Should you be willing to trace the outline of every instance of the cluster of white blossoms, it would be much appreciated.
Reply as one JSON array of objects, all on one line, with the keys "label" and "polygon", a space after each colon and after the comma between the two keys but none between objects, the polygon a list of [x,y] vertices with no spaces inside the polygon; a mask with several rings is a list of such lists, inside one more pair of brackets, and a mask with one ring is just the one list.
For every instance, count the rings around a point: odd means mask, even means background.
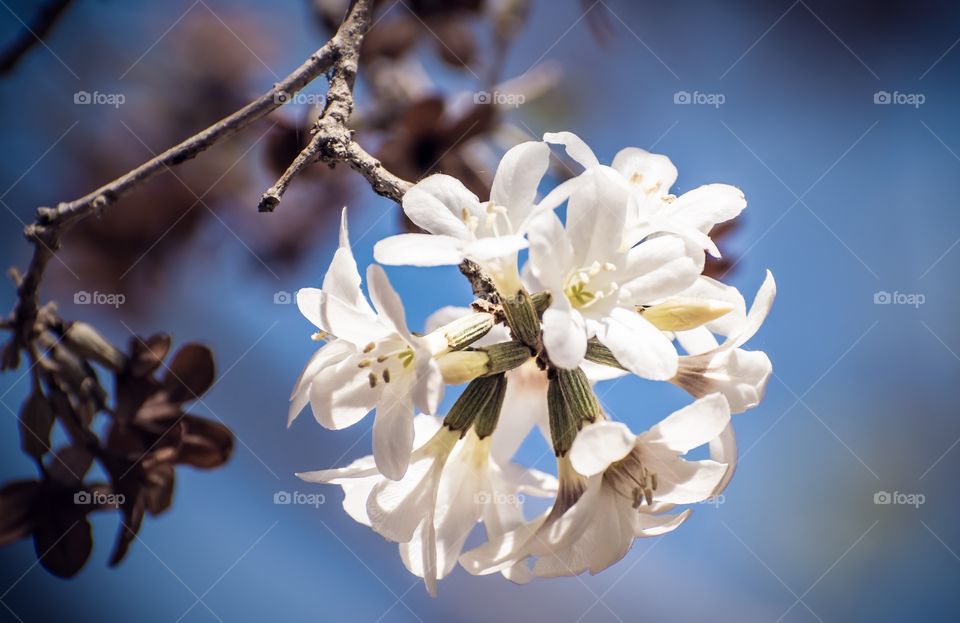
[{"label": "cluster of white blossoms", "polygon": [[[772,369],[766,354],[742,349],[764,321],[776,291],[769,271],[749,310],[739,290],[703,275],[705,254],[720,255],[709,234],[714,225],[736,217],[747,205],[741,191],[726,184],[709,184],[678,196],[669,193],[678,173],[669,158],[632,147],[619,152],[610,166],[601,164],[585,143],[567,131],[513,147],[497,168],[489,200],[482,202],[455,178],[440,174],[424,178],[403,196],[404,213],[426,233],[397,235],[378,242],[373,253],[380,264],[425,266],[458,265],[478,296],[471,308],[444,307],[430,318],[424,334],[408,329],[403,305],[380,265],[366,270],[369,303],[350,247],[344,210],[339,245],[320,289],[308,288],[297,292],[298,309],[320,330],[313,337],[327,342],[309,360],[294,388],[288,421],[292,422],[308,403],[319,424],[335,430],[353,425],[374,410],[373,453],[346,466],[298,474],[305,481],[340,485],[348,515],[398,544],[405,567],[424,579],[430,594],[458,562],[471,574],[500,573],[514,582],[600,571],[624,557],[635,539],[672,532],[691,515],[688,506],[721,493],[733,474],[737,453],[730,416],[758,405]],[[593,384],[630,373],[654,381],[669,381],[697,400],[639,434],[604,411],[593,390]],[[556,476],[512,462],[521,443],[535,428],[544,434],[557,459]],[[537,200],[550,158],[550,144],[559,144],[584,170]],[[444,417],[436,414],[446,385],[467,385]],[[522,504],[530,496],[546,497],[541,515],[528,518]],[[487,542],[463,552],[467,537],[482,522]],[[686,452],[707,445],[710,459],[686,460]],[[517,255],[526,248],[529,259],[521,271]],[[565,203],[565,224],[555,211]]]}]

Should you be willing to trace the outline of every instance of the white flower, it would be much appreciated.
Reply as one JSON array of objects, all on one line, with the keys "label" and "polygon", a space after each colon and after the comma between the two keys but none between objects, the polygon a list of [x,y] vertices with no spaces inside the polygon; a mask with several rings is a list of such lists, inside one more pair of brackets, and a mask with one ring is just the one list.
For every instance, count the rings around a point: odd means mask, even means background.
[{"label": "white flower", "polygon": [[772,365],[767,355],[761,351],[748,351],[741,348],[759,330],[771,307],[776,294],[776,285],[772,275],[768,270],[765,279],[757,293],[750,311],[741,321],[716,331],[727,336],[721,345],[706,326],[677,336],[679,341],[690,354],[679,358],[678,372],[670,381],[696,397],[718,392],[727,397],[732,413],[739,413],[755,406],[761,401],[767,383],[772,371]]},{"label": "white flower", "polygon": [[585,426],[574,442],[567,465],[561,461],[561,492],[553,509],[536,520],[464,554],[460,562],[471,574],[489,574],[530,557],[538,558],[532,571],[539,576],[575,575],[587,570],[596,573],[622,559],[637,537],[656,536],[673,530],[689,517],[690,509],[674,515],[663,514],[677,504],[696,503],[718,493],[730,466],[712,460],[686,461],[681,457],[690,450],[717,439],[726,430],[730,417],[729,409],[722,395],[712,395],[676,412],[646,432],[636,436],[623,424],[604,421]]},{"label": "white flower", "polygon": [[[627,147],[618,152],[610,165],[626,183],[630,191],[630,208],[624,224],[629,241],[636,242],[660,232],[676,234],[706,250],[715,257],[720,257],[719,251],[708,235],[713,226],[736,217],[747,206],[742,191],[727,184],[710,184],[701,186],[678,197],[668,193],[677,178],[677,169],[667,156],[650,153],[637,147]],[[588,170],[601,166],[593,152],[579,137],[569,132],[544,134],[545,142],[564,145],[568,155]]]},{"label": "white flower", "polygon": [[584,172],[569,196],[566,229],[553,211],[544,212],[535,219],[530,230],[530,270],[534,278],[553,295],[550,307],[543,315],[543,342],[552,363],[566,369],[576,368],[583,361],[589,338],[595,336],[609,348],[626,369],[645,378],[663,380],[671,378],[677,370],[677,354],[669,338],[637,312],[637,308],[680,293],[696,280],[699,270],[680,239],[668,235],[648,240],[632,248],[622,238],[628,204],[626,184],[611,168],[598,165]]},{"label": "white flower", "polygon": [[[379,474],[370,457],[364,457],[345,468],[297,474],[304,480],[342,485],[345,493],[343,506],[355,520],[371,527],[385,538],[400,543],[401,557],[409,571],[423,578],[431,595],[436,595],[437,582],[453,570],[467,537],[478,521],[482,521],[489,538],[494,538],[523,524],[522,503],[524,494],[550,496],[556,488],[555,481],[551,476],[513,464],[498,462],[490,450],[497,442],[497,433],[481,440],[471,429],[461,441],[461,433],[442,426],[438,417],[422,416],[415,417],[419,446],[411,458],[411,465],[405,476],[399,481],[388,480]],[[529,580],[529,569],[519,564],[516,568],[506,567],[502,570],[505,576],[516,582]]]},{"label": "white flower", "polygon": [[506,296],[515,294],[521,287],[517,266],[517,252],[528,245],[523,236],[532,214],[538,186],[549,164],[549,149],[545,143],[531,141],[515,146],[505,154],[498,167],[492,184],[490,200],[483,203],[458,180],[443,174],[432,175],[420,181],[403,196],[403,209],[410,220],[429,233],[392,236],[377,243],[374,250],[375,259],[380,263],[424,266],[455,265],[466,259],[477,262],[490,275],[498,289]]},{"label": "white flower", "polygon": [[407,328],[403,306],[381,267],[372,264],[367,271],[368,286],[376,311],[368,303],[360,288],[360,277],[350,248],[344,209],[341,226],[340,245],[326,274],[322,289],[306,288],[298,291],[296,298],[301,313],[324,333],[336,338],[316,352],[307,364],[296,384],[291,399],[288,422],[292,422],[309,400],[317,422],[328,428],[341,429],[353,425],[375,408],[376,414],[373,429],[373,453],[379,470],[389,478],[399,479],[406,470],[412,448],[414,434],[412,416],[415,408],[428,413],[434,413],[443,394],[443,378],[434,356],[443,353],[447,345],[442,335],[420,337],[412,335]]}]

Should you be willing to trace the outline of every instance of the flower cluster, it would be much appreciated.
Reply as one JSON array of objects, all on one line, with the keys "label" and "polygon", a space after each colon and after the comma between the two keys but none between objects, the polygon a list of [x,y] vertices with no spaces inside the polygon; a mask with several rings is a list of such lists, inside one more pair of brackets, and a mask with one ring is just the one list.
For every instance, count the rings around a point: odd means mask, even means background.
[{"label": "flower cluster", "polygon": [[[471,281],[477,299],[470,308],[442,308],[430,318],[424,335],[409,331],[401,301],[380,265],[367,268],[368,303],[349,243],[345,210],[339,244],[321,289],[304,288],[296,294],[300,310],[319,330],[313,337],[326,342],[308,362],[292,393],[289,422],[309,403],[317,422],[331,430],[349,427],[374,410],[373,454],[344,467],[297,474],[305,481],[341,485],[347,514],[399,545],[405,567],[424,579],[430,594],[458,562],[471,574],[500,573],[514,582],[599,571],[622,559],[635,539],[671,532],[688,518],[692,510],[674,510],[719,495],[732,476],[737,453],[730,417],[759,404],[772,367],[765,353],[741,348],[761,326],[774,299],[775,285],[769,272],[749,310],[737,289],[702,275],[706,253],[720,254],[708,235],[714,225],[736,217],[747,205],[741,191],[729,185],[710,183],[678,196],[669,193],[678,173],[669,159],[634,147],[621,150],[609,166],[601,164],[585,143],[565,131],[510,148],[498,166],[488,201],[482,202],[454,177],[433,174],[417,183],[402,199],[406,216],[427,233],[397,235],[378,242],[373,252],[379,264],[424,266],[457,265]],[[606,413],[593,391],[594,383],[630,373],[681,387],[697,400],[638,435]],[[558,464],[556,477],[511,461],[522,441],[537,428],[552,446]],[[584,170],[538,199],[550,157],[550,144],[559,144]],[[531,519],[522,512],[525,495],[554,499],[547,511]],[[443,418],[437,415],[445,385],[468,384]],[[465,540],[480,522],[488,541],[464,553]],[[710,459],[687,460],[685,454],[707,445]],[[526,248],[529,262],[520,271],[517,255]],[[556,213],[565,204],[565,223]]]}]

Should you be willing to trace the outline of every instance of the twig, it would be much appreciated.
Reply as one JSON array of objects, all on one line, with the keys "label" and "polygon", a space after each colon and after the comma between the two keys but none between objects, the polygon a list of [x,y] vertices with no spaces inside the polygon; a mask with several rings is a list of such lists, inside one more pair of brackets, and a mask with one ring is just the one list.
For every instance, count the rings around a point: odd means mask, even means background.
[{"label": "twig", "polygon": [[311,164],[321,160],[328,163],[346,162],[369,181],[376,192],[399,203],[411,184],[386,171],[378,161],[353,140],[353,134],[348,125],[354,107],[353,92],[359,60],[360,45],[369,23],[369,15],[365,15],[365,19],[351,24],[346,20],[337,33],[337,37],[343,37],[345,44],[330,77],[325,106],[312,131],[312,138],[279,178],[275,184],[262,195],[258,208],[262,212],[272,212],[279,204],[283,195],[293,178]]},{"label": "twig", "polygon": [[160,172],[192,158],[221,140],[236,133],[280,106],[296,93],[325,72],[333,70],[327,107],[310,145],[322,145],[321,157],[328,162],[345,161],[367,178],[378,193],[399,201],[409,184],[386,171],[374,158],[353,142],[346,124],[352,108],[352,87],[355,80],[359,48],[370,21],[370,0],[352,0],[341,25],[334,36],[294,71],[261,96],[237,111],[109,183],[78,199],[58,204],[55,208],[44,207],[38,208],[36,221],[25,228],[25,236],[35,246],[29,267],[17,285],[17,302],[13,312],[12,323],[18,347],[25,348],[37,334],[38,290],[48,264],[59,247],[61,236],[75,222],[116,202],[123,196]]}]

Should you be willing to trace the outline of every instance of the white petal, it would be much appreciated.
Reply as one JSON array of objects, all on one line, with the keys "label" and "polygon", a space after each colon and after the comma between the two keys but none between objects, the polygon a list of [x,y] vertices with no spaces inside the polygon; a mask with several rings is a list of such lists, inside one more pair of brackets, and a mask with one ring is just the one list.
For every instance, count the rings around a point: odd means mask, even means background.
[{"label": "white petal", "polygon": [[287,425],[289,427],[309,401],[309,388],[314,378],[325,367],[337,364],[356,350],[352,344],[342,340],[335,340],[320,348],[311,356],[296,382],[290,398],[291,403],[289,408]]},{"label": "white petal", "polygon": [[630,374],[628,371],[613,367],[595,363],[586,360],[580,365],[582,369],[591,383],[596,383],[602,381],[617,379]]},{"label": "white petal", "polygon": [[423,414],[418,414],[413,418],[414,424],[414,446],[419,449],[431,440],[431,439],[442,426],[442,418],[435,416]]},{"label": "white petal", "polygon": [[409,463],[414,441],[413,410],[412,400],[407,388],[391,383],[384,390],[377,408],[373,429],[373,451],[377,467],[384,476],[392,480],[398,480],[403,477]]},{"label": "white petal", "polygon": [[442,374],[438,365],[428,352],[418,349],[415,364],[416,381],[412,391],[413,403],[419,411],[429,414],[433,414],[437,412],[444,393],[444,386]]},{"label": "white petal", "polygon": [[346,467],[296,473],[297,477],[307,482],[339,485],[354,479],[360,479],[378,475],[372,456],[365,456],[354,461]]},{"label": "white petal", "polygon": [[483,481],[488,480],[487,473],[488,460],[486,454],[475,434],[469,432],[459,455],[454,456],[448,463],[441,478],[437,501],[437,512],[435,517],[438,578],[444,577],[452,571],[462,551],[464,543],[481,516],[484,506],[498,502],[491,493],[484,490]]},{"label": "white petal", "polygon": [[746,206],[746,200],[741,190],[732,186],[724,184],[710,184],[702,186],[683,194],[670,205],[670,212],[672,219],[706,233],[716,224],[735,218]]},{"label": "white petal", "polygon": [[474,575],[485,575],[505,570],[516,564],[518,559],[525,557],[524,549],[543,525],[549,513],[545,513],[513,530],[498,536],[489,538],[487,542],[480,546],[463,554],[460,558],[460,562],[464,569]]},{"label": "white petal", "polygon": [[676,339],[686,352],[690,355],[696,355],[708,352],[716,349],[719,344],[714,336],[707,327],[702,326],[691,330],[685,331],[678,331],[674,333]]},{"label": "white petal", "polygon": [[548,417],[546,400],[547,388],[546,374],[536,368],[535,364],[528,363],[507,373],[507,387],[498,424],[492,436],[491,452],[500,465],[508,462],[534,427],[541,422],[547,422]]},{"label": "white petal", "polygon": [[522,233],[526,231],[529,224],[533,219],[544,213],[554,210],[568,200],[570,196],[578,186],[582,185],[583,181],[582,176],[578,176],[569,179],[559,184],[544,197],[534,208],[530,213],[527,218],[517,229],[518,233]]},{"label": "white petal", "polygon": [[298,477],[307,482],[335,484],[341,486],[344,492],[343,507],[350,517],[362,525],[370,526],[370,521],[366,511],[366,504],[372,489],[383,479],[377,470],[372,456],[365,456],[343,468],[297,473]]},{"label": "white petal", "polygon": [[447,175],[437,174],[426,177],[406,192],[403,198],[403,209],[410,220],[423,229],[433,234],[452,236],[459,239],[470,240],[472,236],[462,219],[464,214],[475,215],[480,211],[480,203],[477,197],[466,188],[459,180]]},{"label": "white petal", "polygon": [[[296,295],[297,303],[300,310],[316,327],[337,337],[355,344],[363,344],[381,339],[389,332],[389,328],[378,321],[376,317],[351,303],[333,295],[314,288],[299,289]],[[368,310],[369,305],[364,303]]]},{"label": "white petal", "polygon": [[650,429],[643,437],[645,442],[655,442],[680,454],[707,443],[717,437],[730,421],[730,409],[726,400],[722,394],[710,394],[675,412]]},{"label": "white petal", "polygon": [[583,317],[578,310],[572,309],[565,296],[555,294],[551,305],[544,313],[542,319],[543,341],[551,362],[556,366],[565,369],[576,369],[584,359],[587,347],[587,335]]},{"label": "white petal", "polygon": [[772,306],[776,293],[776,284],[772,274],[768,269],[764,281],[756,295],[740,334],[733,339],[727,340],[721,347],[726,348],[738,348],[755,335],[764,321]]},{"label": "white petal", "polygon": [[618,265],[622,253],[629,200],[629,190],[622,177],[608,167],[596,167],[581,174],[582,183],[575,188],[568,202],[566,228],[574,250],[577,266],[588,266],[595,262],[603,263],[609,260]]},{"label": "white petal", "polygon": [[592,500],[589,508],[572,508],[564,515],[583,514],[586,520],[576,538],[562,546],[553,546],[541,555],[534,566],[534,573],[541,577],[573,576],[587,570],[596,573],[621,559],[629,549],[634,539],[632,516],[635,511],[609,487],[600,486],[598,495]]},{"label": "white petal", "polygon": [[431,440],[414,454],[405,474],[401,480],[384,480],[375,487],[368,500],[367,511],[373,529],[389,540],[397,542],[407,542],[412,539],[416,530],[424,518],[434,516],[437,486],[448,452],[438,450],[455,441],[459,435],[446,429],[440,429]]},{"label": "white petal", "polygon": [[678,356],[672,343],[655,327],[636,312],[616,307],[604,321],[602,331],[597,337],[614,355],[624,367],[639,376],[652,380],[668,380],[677,372]]},{"label": "white petal", "polygon": [[727,467],[725,474],[711,495],[719,495],[726,487],[732,478],[735,471],[738,455],[735,433],[731,421],[716,438],[712,439],[709,443],[710,456],[712,460],[726,465]]},{"label": "white petal", "polygon": [[532,208],[537,192],[538,187],[549,165],[550,149],[544,142],[530,141],[515,146],[506,152],[498,167],[491,187],[490,200],[495,205],[505,207],[512,222],[517,225],[526,218]]},{"label": "white petal", "polygon": [[727,466],[711,460],[689,461],[667,457],[663,461],[649,460],[650,452],[643,455],[652,470],[657,473],[658,487],[654,494],[654,498],[658,503],[669,504],[693,504],[710,498],[725,475]]},{"label": "white petal", "polygon": [[323,318],[322,311],[322,303],[325,297],[324,293],[321,289],[313,288],[301,288],[296,293],[296,302],[299,310],[302,315],[313,324],[322,330],[329,331],[329,327]]},{"label": "white petal", "polygon": [[400,555],[404,564],[411,573],[423,579],[428,592],[433,597],[437,597],[438,582],[443,576],[438,570],[437,547],[435,527],[430,517],[426,517],[420,524],[409,542],[399,544]]},{"label": "white petal", "polygon": [[611,165],[632,184],[638,185],[646,193],[655,193],[659,195],[666,195],[677,179],[678,173],[676,168],[667,156],[652,153],[636,147],[628,147],[619,151],[615,156]]},{"label": "white petal", "polygon": [[511,486],[521,493],[541,497],[552,497],[556,495],[558,487],[558,479],[552,475],[535,469],[525,468],[516,463],[509,463],[500,467],[503,478],[509,481]]},{"label": "white petal", "polygon": [[548,143],[559,144],[564,146],[567,153],[571,158],[581,164],[585,169],[589,169],[600,164],[593,152],[582,139],[570,132],[564,131],[553,133],[544,133],[543,140]]},{"label": "white petal", "polygon": [[310,387],[309,394],[312,410],[315,418],[324,427],[337,430],[349,427],[357,422],[373,409],[377,402],[383,385],[371,389],[366,370],[359,368],[355,357],[350,357],[333,367],[327,368],[316,376]]},{"label": "white petal", "polygon": [[426,267],[452,265],[459,264],[463,259],[465,242],[453,236],[411,233],[395,235],[378,241],[374,247],[374,257],[377,262],[387,265],[406,265]]},{"label": "white petal", "polygon": [[390,283],[385,272],[380,266],[370,265],[367,270],[367,278],[370,295],[381,319],[387,323],[408,342],[412,342],[412,336],[407,327],[403,305],[401,299]]},{"label": "white petal", "polygon": [[651,515],[643,513],[638,513],[638,520],[636,526],[636,536],[645,537],[659,536],[672,531],[681,525],[692,513],[692,509],[687,509],[681,513],[674,515]]},{"label": "white petal", "polygon": [[732,413],[740,413],[757,405],[762,399],[766,385],[772,372],[772,365],[766,354],[760,351],[748,351],[741,349],[726,349],[722,347],[713,351],[696,356],[680,357],[677,375],[671,381],[692,395],[698,397],[717,392],[721,393],[727,398]]},{"label": "white petal", "polygon": [[531,221],[528,233],[530,242],[529,265],[534,276],[544,287],[556,290],[562,294],[563,281],[574,268],[574,251],[569,238],[558,216],[552,211],[541,214]]},{"label": "white petal", "polygon": [[603,472],[613,463],[622,459],[632,450],[637,438],[624,423],[605,421],[586,426],[577,434],[570,452],[570,460],[573,467],[578,473],[589,477]]},{"label": "white petal", "polygon": [[335,253],[332,261],[323,281],[323,292],[336,297],[353,306],[362,313],[372,317],[374,314],[363,294],[360,287],[361,280],[355,259],[350,246],[348,233],[346,207],[341,213],[341,223],[339,247]]},{"label": "white petal", "polygon": [[685,244],[678,238],[670,236],[662,236],[643,242],[629,251],[626,265],[623,271],[621,286],[623,293],[623,298],[633,304],[649,304],[680,293],[691,286],[697,279],[699,271],[695,263],[687,256]]},{"label": "white petal", "polygon": [[[366,509],[369,497],[374,487],[384,479],[381,475],[377,475],[365,478],[354,479],[340,483],[344,493],[342,506],[348,515],[360,524],[370,527],[371,523]],[[373,457],[369,456],[369,460],[373,461]]]},{"label": "white petal", "polygon": [[527,247],[527,240],[521,235],[505,235],[497,237],[484,237],[466,245],[463,251],[464,257],[480,262],[508,256]]}]

